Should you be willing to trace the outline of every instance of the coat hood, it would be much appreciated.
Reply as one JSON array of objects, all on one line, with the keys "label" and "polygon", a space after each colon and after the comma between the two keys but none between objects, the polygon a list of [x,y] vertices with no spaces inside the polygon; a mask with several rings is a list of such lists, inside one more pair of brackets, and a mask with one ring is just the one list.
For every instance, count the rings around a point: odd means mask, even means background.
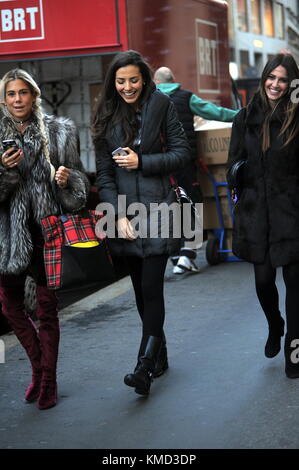
[{"label": "coat hood", "polygon": [[161,84],[157,84],[156,86],[159,90],[168,95],[170,95],[180,88],[181,88],[181,84],[177,83],[159,83]]}]

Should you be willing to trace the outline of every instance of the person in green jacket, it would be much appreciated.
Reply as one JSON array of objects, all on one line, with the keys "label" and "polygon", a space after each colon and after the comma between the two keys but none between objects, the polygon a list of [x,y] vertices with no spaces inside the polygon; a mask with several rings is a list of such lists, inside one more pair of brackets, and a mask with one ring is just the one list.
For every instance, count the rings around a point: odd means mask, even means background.
[{"label": "person in green jacket", "polygon": [[[194,202],[202,202],[202,195],[199,184],[196,180],[196,165],[197,155],[196,134],[194,128],[194,116],[196,115],[208,120],[213,120],[227,122],[231,122],[239,110],[234,110],[217,106],[213,103],[202,99],[190,91],[183,89],[180,83],[175,82],[175,78],[173,73],[170,68],[164,66],[157,69],[154,75],[154,82],[159,90],[169,95],[175,106],[180,120],[183,126],[191,147],[192,157],[192,161],[181,171],[175,175],[178,185],[184,188]],[[177,256],[172,257],[172,261],[174,265],[173,270],[174,274],[182,274],[185,272],[198,272],[199,270],[195,262],[197,254],[191,243],[184,239],[184,243]]]}]

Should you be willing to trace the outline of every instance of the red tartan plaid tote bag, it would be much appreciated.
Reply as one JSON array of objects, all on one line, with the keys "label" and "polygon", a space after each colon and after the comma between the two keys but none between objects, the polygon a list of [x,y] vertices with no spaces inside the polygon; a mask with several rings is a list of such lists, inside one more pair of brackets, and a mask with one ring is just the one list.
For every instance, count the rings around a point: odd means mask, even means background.
[{"label": "red tartan plaid tote bag", "polygon": [[108,249],[106,239],[101,239],[97,238],[95,230],[96,222],[103,216],[98,214],[93,210],[85,210],[78,214],[64,214],[56,216],[49,216],[41,219],[43,234],[45,242],[44,247],[44,258],[48,289],[62,289],[72,288],[92,283],[110,281],[114,280],[115,276],[111,258]]}]

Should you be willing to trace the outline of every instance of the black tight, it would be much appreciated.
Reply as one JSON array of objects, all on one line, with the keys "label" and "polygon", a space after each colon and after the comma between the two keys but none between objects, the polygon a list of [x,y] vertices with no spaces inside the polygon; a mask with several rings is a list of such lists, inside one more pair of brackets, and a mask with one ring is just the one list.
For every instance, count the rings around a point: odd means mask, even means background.
[{"label": "black tight", "polygon": [[132,281],[135,294],[137,308],[143,324],[143,334],[152,336],[163,337],[163,327],[165,315],[164,296],[163,290],[164,284],[164,277],[168,256],[166,255],[160,255],[143,258],[135,257],[131,256],[126,258],[130,276]]},{"label": "black tight", "polygon": [[264,264],[254,264],[255,278],[255,282],[256,290],[259,301],[267,319],[268,323],[275,317],[280,317],[279,306],[279,300],[278,293],[275,282],[276,278],[276,269],[272,267],[269,255],[267,255]]},{"label": "black tight", "polygon": [[[275,284],[276,274],[276,268],[272,267],[269,254],[267,254],[264,264],[258,264],[254,265],[256,290],[258,298],[268,321],[274,320],[280,315],[279,310],[279,305],[278,292]],[[299,262],[282,267],[284,281],[286,289],[286,309],[287,331],[291,339],[292,338],[299,338]]]}]

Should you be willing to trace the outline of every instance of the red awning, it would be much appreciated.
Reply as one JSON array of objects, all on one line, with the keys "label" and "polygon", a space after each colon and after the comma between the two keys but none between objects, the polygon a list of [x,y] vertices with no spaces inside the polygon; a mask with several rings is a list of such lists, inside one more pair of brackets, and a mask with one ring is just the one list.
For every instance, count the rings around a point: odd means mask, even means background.
[{"label": "red awning", "polygon": [[9,0],[0,1],[0,56],[2,60],[14,60],[30,58],[41,58],[54,56],[77,55],[104,52],[110,52],[127,49],[127,38],[125,0]]}]

